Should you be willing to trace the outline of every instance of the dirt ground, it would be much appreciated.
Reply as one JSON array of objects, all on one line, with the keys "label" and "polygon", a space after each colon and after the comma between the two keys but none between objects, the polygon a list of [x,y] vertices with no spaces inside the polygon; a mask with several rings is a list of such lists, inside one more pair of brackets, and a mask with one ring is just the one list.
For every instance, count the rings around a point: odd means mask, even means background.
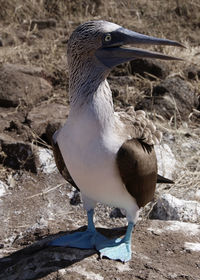
[{"label": "dirt ground", "polygon": [[[66,188],[66,185],[58,174],[55,173],[50,175],[46,178],[42,175],[34,178],[23,174],[18,181],[18,189],[9,194],[5,197],[1,206],[2,213],[1,214],[1,240],[2,246],[0,264],[0,279],[10,280],[15,279],[99,279],[188,279],[199,279],[200,264],[199,253],[186,245],[190,243],[200,243],[200,225],[174,221],[162,221],[156,220],[140,219],[136,226],[132,241],[132,248],[133,252],[131,261],[125,264],[107,259],[100,259],[96,251],[90,250],[83,250],[68,248],[53,248],[47,246],[48,241],[58,233],[62,234],[68,232],[75,230],[82,230],[84,225],[86,224],[85,213],[83,213],[82,204],[72,205],[79,202],[78,198],[72,200],[73,192],[70,187]],[[118,236],[125,233],[126,218],[109,218],[112,209],[99,204],[96,210],[96,224],[98,229],[102,233],[111,237]],[[52,185],[57,188],[49,190]]]},{"label": "dirt ground", "polygon": [[[157,199],[164,193],[168,193],[180,199],[200,201],[200,76],[200,5],[197,0],[169,1],[113,1],[95,0],[67,1],[45,0],[39,1],[1,0],[0,19],[0,214],[1,218],[0,231],[0,279],[5,280],[52,279],[93,279],[98,280],[117,279],[135,279],[150,280],[155,279],[196,280],[200,279],[200,224],[187,222],[154,220],[149,219],[149,213]],[[48,137],[48,125],[62,126],[69,112],[68,89],[68,73],[66,57],[66,46],[69,35],[77,25],[91,19],[105,19],[119,24],[138,32],[180,41],[188,48],[183,49],[156,47],[152,49],[182,58],[183,62],[138,61],[115,68],[108,79],[113,93],[115,108],[126,110],[130,105],[138,109],[144,109],[157,126],[163,133],[163,143],[169,145],[177,162],[171,175],[175,185],[158,185],[154,201],[142,210],[132,238],[132,260],[126,264],[106,259],[100,259],[96,251],[67,248],[48,248],[48,241],[58,234],[82,229],[86,224],[86,218],[79,195],[61,176],[56,169]],[[126,220],[114,209],[98,204],[95,214],[95,223],[99,231],[110,237],[119,236],[125,232]]]}]

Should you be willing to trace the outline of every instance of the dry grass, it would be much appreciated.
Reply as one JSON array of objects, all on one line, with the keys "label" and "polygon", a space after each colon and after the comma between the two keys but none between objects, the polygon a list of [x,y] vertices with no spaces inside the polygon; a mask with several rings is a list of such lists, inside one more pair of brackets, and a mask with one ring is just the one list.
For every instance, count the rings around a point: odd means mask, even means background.
[{"label": "dry grass", "polygon": [[[172,0],[152,1],[134,1],[128,0],[107,2],[103,0],[97,0],[93,1],[89,0],[72,1],[58,0],[1,0],[0,21],[0,37],[8,37],[6,41],[11,41],[6,48],[1,48],[0,57],[0,63],[5,62],[29,64],[37,65],[42,67],[51,73],[58,72],[62,73],[66,66],[66,60],[65,53],[66,45],[64,42],[75,27],[85,21],[92,19],[104,19],[112,21],[137,31],[149,34],[178,40],[184,43],[188,48],[187,50],[182,50],[175,48],[164,48],[164,52],[168,54],[184,58],[186,64],[199,63],[200,56],[195,56],[196,53],[200,53],[200,32],[198,26],[200,12],[200,8],[197,0],[192,2],[187,0],[177,1]],[[34,19],[47,19],[54,18],[57,20],[57,28],[49,30],[37,30],[37,28],[31,30],[31,21]],[[180,68],[179,64],[171,63],[171,68],[173,72],[179,72]],[[157,50],[163,51],[163,47],[157,47]]]}]

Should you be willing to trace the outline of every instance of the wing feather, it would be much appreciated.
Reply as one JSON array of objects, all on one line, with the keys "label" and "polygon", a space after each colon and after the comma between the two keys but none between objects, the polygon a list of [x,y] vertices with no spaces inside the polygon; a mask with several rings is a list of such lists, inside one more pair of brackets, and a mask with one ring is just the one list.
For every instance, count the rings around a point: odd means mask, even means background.
[{"label": "wing feather", "polygon": [[47,132],[48,138],[51,144],[53,152],[56,165],[60,173],[64,178],[67,181],[74,187],[79,191],[79,189],[72,178],[66,166],[60,150],[58,145],[56,141],[56,137],[59,132],[59,130],[56,130],[56,126],[50,125],[47,128]]},{"label": "wing feather", "polygon": [[157,180],[157,161],[155,152],[153,146],[145,143],[141,140],[136,139],[127,140],[123,145],[122,145],[117,154],[117,164],[123,182],[127,190],[136,200],[139,207],[143,207],[144,206],[153,199],[154,194]]}]

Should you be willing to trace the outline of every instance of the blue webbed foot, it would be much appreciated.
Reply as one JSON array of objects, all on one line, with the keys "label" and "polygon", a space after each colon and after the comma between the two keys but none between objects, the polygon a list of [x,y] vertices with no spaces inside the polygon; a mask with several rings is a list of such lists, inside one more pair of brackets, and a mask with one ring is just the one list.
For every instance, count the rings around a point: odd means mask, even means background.
[{"label": "blue webbed foot", "polygon": [[100,253],[100,257],[104,257],[104,256],[110,259],[117,260],[121,260],[119,261],[125,262],[129,261],[131,258],[131,236],[133,227],[133,223],[129,223],[125,237],[121,239],[121,238],[114,239],[110,240],[108,240],[99,244],[96,244],[96,248]]},{"label": "blue webbed foot", "polygon": [[131,258],[131,236],[133,228],[133,223],[129,223],[126,233],[123,239],[119,238],[111,240],[96,231],[93,221],[93,210],[87,211],[88,217],[88,227],[86,231],[82,232],[77,232],[70,234],[65,235],[51,241],[48,245],[52,246],[71,247],[83,249],[92,249],[96,248],[100,253],[101,258],[104,256],[114,260],[119,260],[123,262],[128,262]]},{"label": "blue webbed foot", "polygon": [[60,237],[56,239],[51,241],[49,244],[51,246],[70,247],[74,247],[84,249],[90,249],[94,247],[93,245],[92,238],[93,237],[91,232],[84,231],[86,232],[76,232],[72,234],[68,234]]},{"label": "blue webbed foot", "polygon": [[119,260],[123,262],[126,262],[130,260],[131,258],[131,243],[129,242],[124,242],[123,239],[118,239],[120,238],[113,240],[108,240],[105,244],[101,244],[98,249],[98,245],[97,248],[99,252],[100,252],[100,257],[106,257],[113,260]]},{"label": "blue webbed foot", "polygon": [[95,248],[95,244],[104,242],[107,238],[97,232],[94,226],[93,219],[93,213],[94,213],[93,209],[87,212],[88,218],[88,227],[86,231],[82,232],[77,232],[70,234],[65,235],[51,241],[48,245],[51,246],[71,247],[83,249],[91,249]]},{"label": "blue webbed foot", "polygon": [[100,243],[105,241],[106,238],[102,235],[95,231],[85,230],[87,231],[81,232],[77,232],[70,234],[65,235],[53,240],[48,244],[51,246],[57,246],[66,247],[64,246],[77,248],[84,249],[91,249],[95,248],[95,246],[96,242]]}]

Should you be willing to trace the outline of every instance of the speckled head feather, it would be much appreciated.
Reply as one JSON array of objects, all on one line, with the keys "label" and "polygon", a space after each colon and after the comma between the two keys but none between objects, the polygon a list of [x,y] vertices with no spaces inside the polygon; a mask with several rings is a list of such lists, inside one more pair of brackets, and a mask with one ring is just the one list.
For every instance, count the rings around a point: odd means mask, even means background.
[{"label": "speckled head feather", "polygon": [[[96,91],[99,86],[105,79],[109,73],[109,68],[105,67],[95,56],[95,51],[100,48],[101,48],[103,35],[107,32],[111,32],[121,27],[116,24],[101,20],[99,21],[90,21],[83,24],[79,26],[74,30],[69,39],[67,49],[67,54],[70,80],[69,85],[69,90],[70,100],[73,104],[77,103],[77,99],[79,101],[79,105],[87,101],[88,96],[92,93]],[[110,96],[110,89],[109,94]]]},{"label": "speckled head feather", "polygon": [[[67,53],[69,69],[69,76],[70,83],[69,87],[70,97],[73,96],[73,100],[77,100],[77,96],[85,98],[96,91],[108,75],[111,69],[117,65],[130,61],[138,57],[144,57],[168,60],[176,60],[179,58],[172,57],[159,53],[149,51],[144,49],[124,47],[128,45],[144,44],[149,45],[163,45],[182,46],[180,43],[166,39],[162,39],[141,34],[124,28],[116,24],[107,21],[99,20],[97,21],[89,21],[77,27],[70,37],[68,43]],[[83,100],[80,101],[81,105]]]},{"label": "speckled head feather", "polygon": [[68,42],[67,55],[68,53],[68,59],[75,55],[83,55],[86,57],[91,56],[91,52],[93,52],[100,48],[102,44],[102,38],[103,34],[107,32],[111,32],[119,28],[120,28],[120,26],[116,24],[109,22],[101,20],[97,20],[99,21],[90,21],[82,24],[75,29],[71,35]]}]

